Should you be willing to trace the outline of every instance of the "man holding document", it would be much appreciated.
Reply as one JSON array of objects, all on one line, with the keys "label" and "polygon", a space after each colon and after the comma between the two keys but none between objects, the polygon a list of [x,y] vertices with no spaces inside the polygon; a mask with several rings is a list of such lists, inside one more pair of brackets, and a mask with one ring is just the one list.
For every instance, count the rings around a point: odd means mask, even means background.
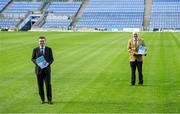
[{"label": "man holding document", "polygon": [[147,53],[147,50],[145,46],[144,40],[140,38],[138,38],[138,34],[137,32],[133,32],[133,38],[129,39],[128,44],[128,51],[130,55],[129,58],[131,70],[131,85],[134,86],[136,81],[136,68],[138,69],[139,79],[139,85],[143,85],[143,81],[142,66],[143,62],[142,58],[143,54],[145,57]]},{"label": "man holding document", "polygon": [[42,102],[40,103],[44,104],[45,103],[44,86],[44,82],[46,87],[46,92],[47,96],[48,104],[52,104],[52,97],[51,80],[51,68],[50,66],[53,62],[54,61],[53,56],[52,49],[49,47],[45,46],[45,39],[46,41],[45,37],[41,36],[41,38],[40,36],[38,40],[39,44],[39,47],[34,48],[33,51],[32,56],[32,60],[35,65],[35,71],[37,78],[39,93],[40,97]]}]

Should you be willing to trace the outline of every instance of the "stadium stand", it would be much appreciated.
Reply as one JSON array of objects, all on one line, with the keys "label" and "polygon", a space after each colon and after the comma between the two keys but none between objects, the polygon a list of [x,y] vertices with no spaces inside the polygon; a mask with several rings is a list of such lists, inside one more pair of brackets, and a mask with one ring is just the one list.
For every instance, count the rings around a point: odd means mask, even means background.
[{"label": "stadium stand", "polygon": [[3,28],[8,29],[16,27],[21,20],[24,19],[25,19],[25,17],[29,11],[35,11],[39,10],[39,6],[40,7],[42,3],[40,2],[14,2],[13,1],[12,6],[8,7],[4,12],[5,13],[1,14],[0,21],[1,23],[0,28]]},{"label": "stadium stand", "polygon": [[8,29],[12,27],[17,25],[17,23],[21,20],[19,19],[4,19],[0,18],[0,29]]},{"label": "stadium stand", "polygon": [[180,0],[153,0],[152,12],[150,24],[150,30],[154,30],[154,31],[158,30],[167,29],[180,29]]},{"label": "stadium stand", "polygon": [[[45,0],[44,2],[42,1],[37,2],[27,1],[28,2],[22,1],[13,1],[13,3],[8,7],[7,8],[2,15],[3,15],[3,19],[1,19],[1,23],[2,25],[0,27],[10,28],[15,26],[22,30],[23,26],[31,26],[24,30],[28,30],[34,23],[34,21],[32,24],[32,18],[37,18],[37,21],[41,16],[45,16],[46,17],[42,18],[44,22],[41,26],[43,28],[64,28],[68,29],[68,28],[70,25],[74,16],[75,16],[79,9],[81,5],[81,2],[68,2],[64,0],[59,0],[62,2],[48,2],[47,4]],[[12,18],[8,18],[11,17],[13,18],[12,15],[14,16],[14,14],[16,18],[14,18],[15,21],[12,24],[12,20],[8,20]],[[43,13],[38,15],[33,15],[34,13],[32,12],[39,12],[38,11]],[[21,20],[21,22],[17,22],[18,21],[16,20]],[[81,0],[74,0],[77,1],[83,1]],[[18,23],[20,24],[17,25],[17,23]],[[28,23],[27,25],[25,24]],[[14,24],[15,22],[16,24]],[[22,15],[19,15],[20,14]]]},{"label": "stadium stand", "polygon": [[6,11],[9,13],[27,13],[29,11],[38,11],[39,10],[41,5],[42,5],[42,2],[14,2],[12,6]]},{"label": "stadium stand", "polygon": [[49,15],[48,15],[44,24],[42,27],[43,28],[61,28],[68,29],[71,23],[74,16],[75,16],[79,9],[81,5],[81,2],[51,2],[48,8],[47,7],[44,11],[49,13]]},{"label": "stadium stand", "polygon": [[80,19],[76,27],[79,28],[103,28],[109,30],[107,31],[111,31],[113,29],[123,30],[123,28],[137,28],[141,29],[143,25],[144,7],[144,0],[90,0],[89,3],[89,4],[85,10],[83,15]]},{"label": "stadium stand", "polygon": [[0,0],[0,14],[5,7],[11,0]]},{"label": "stadium stand", "polygon": [[0,13],[1,11],[0,16],[0,29],[8,29],[12,27],[17,25],[18,21],[19,21],[21,20],[13,17],[15,16],[11,17],[9,15],[7,16],[6,14],[2,14],[2,12],[4,9],[8,4],[11,0],[0,0]]},{"label": "stadium stand", "polygon": [[34,11],[38,11],[40,7],[43,4],[40,2],[15,2],[17,1],[13,2],[12,3],[8,8],[7,6],[7,9],[1,14],[0,19],[0,24],[1,22],[0,28],[3,29],[9,29],[13,28],[18,27],[18,23],[19,25],[21,21],[22,23],[24,19],[25,21],[26,16],[28,13],[29,12]]},{"label": "stadium stand", "polygon": [[[86,3],[81,0],[32,0],[16,0],[0,0],[0,29],[4,28],[8,29],[12,28],[16,28],[22,31],[25,25],[28,29],[23,30],[27,30],[31,29],[33,24],[40,28],[45,29],[51,28],[64,29],[71,29],[72,27],[76,27],[76,30],[83,29],[103,30],[112,31],[122,31],[126,29],[130,30],[131,29],[136,29],[143,30],[143,25],[151,31],[166,29],[169,30],[180,30],[180,0],[153,0],[152,5],[152,9],[148,10],[148,15],[145,15],[145,11],[147,11],[145,7],[146,0],[90,0],[86,1]],[[144,17],[148,17],[150,20],[147,21]],[[149,24],[143,24],[147,22]]]},{"label": "stadium stand", "polygon": [[49,6],[45,11],[47,12],[54,13],[62,14],[75,15],[79,8],[81,4],[80,2],[51,2]]},{"label": "stadium stand", "polygon": [[43,26],[41,27],[46,28],[63,28],[68,29],[69,26],[72,20],[72,18],[71,20],[68,16],[64,15],[60,15],[56,14],[58,15],[51,14],[50,13],[47,17],[45,22]]}]

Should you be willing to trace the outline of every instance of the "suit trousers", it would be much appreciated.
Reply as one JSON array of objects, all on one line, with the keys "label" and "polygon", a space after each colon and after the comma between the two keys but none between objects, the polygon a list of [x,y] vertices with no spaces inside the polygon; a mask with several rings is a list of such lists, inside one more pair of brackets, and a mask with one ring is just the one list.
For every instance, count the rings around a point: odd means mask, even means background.
[{"label": "suit trousers", "polygon": [[49,73],[46,73],[45,69],[43,69],[42,68],[41,73],[38,74],[37,77],[38,88],[40,97],[42,101],[45,101],[44,88],[44,84],[45,82],[46,89],[46,93],[48,101],[51,101],[52,99],[52,95],[51,82],[51,78]]},{"label": "suit trousers", "polygon": [[130,62],[131,72],[131,85],[135,85],[136,81],[136,67],[138,69],[139,79],[139,84],[143,84],[143,80],[142,67],[143,62],[141,61],[136,61],[138,60],[135,61],[131,62],[133,61]]}]

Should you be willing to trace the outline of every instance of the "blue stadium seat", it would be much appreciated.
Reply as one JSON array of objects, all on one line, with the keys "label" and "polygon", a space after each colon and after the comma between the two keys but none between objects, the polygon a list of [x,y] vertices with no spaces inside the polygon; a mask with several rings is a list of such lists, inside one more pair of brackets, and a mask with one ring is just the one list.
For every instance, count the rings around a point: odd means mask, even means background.
[{"label": "blue stadium seat", "polygon": [[80,19],[76,27],[81,28],[104,28],[111,29],[116,28],[121,30],[124,28],[142,28],[143,24],[144,10],[144,0],[90,0],[88,5],[85,10],[83,15]]},{"label": "blue stadium seat", "polygon": [[42,4],[42,2],[14,2],[14,3],[7,11],[7,13],[27,13],[29,11],[38,11],[40,7]]},{"label": "blue stadium seat", "polygon": [[156,29],[174,29],[178,28],[179,30],[180,26],[180,0],[153,0],[152,12],[150,24],[150,28],[151,30]]},{"label": "blue stadium seat", "polygon": [[47,12],[60,14],[75,15],[79,9],[80,8],[81,2],[51,2],[48,8],[44,10]]},{"label": "blue stadium seat", "polygon": [[0,0],[0,12],[2,12],[3,8],[12,0]]},{"label": "blue stadium seat", "polygon": [[[75,16],[79,9],[81,5],[81,2],[51,2],[48,8],[47,7],[44,11],[49,13],[52,14],[53,14],[53,16],[49,15],[48,16],[48,17],[45,22],[45,24],[41,27],[44,28],[63,28],[68,29],[72,21],[72,18]],[[70,18],[68,19],[69,18],[65,19],[60,19],[58,18],[63,16],[68,17]]]},{"label": "blue stadium seat", "polygon": [[15,26],[16,25],[17,25],[20,20],[21,19],[0,19],[0,28],[3,29],[8,29]]}]

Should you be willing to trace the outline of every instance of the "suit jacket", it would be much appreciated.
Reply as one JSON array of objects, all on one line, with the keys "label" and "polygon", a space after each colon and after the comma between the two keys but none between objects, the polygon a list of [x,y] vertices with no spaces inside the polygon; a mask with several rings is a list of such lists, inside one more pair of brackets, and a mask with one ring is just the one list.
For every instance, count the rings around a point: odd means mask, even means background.
[{"label": "suit jacket", "polygon": [[35,67],[35,71],[36,75],[40,75],[40,74],[42,71],[43,69],[45,71],[47,75],[50,75],[51,69],[50,67],[54,60],[53,57],[52,49],[49,47],[45,46],[45,51],[44,55],[43,55],[46,60],[49,64],[46,68],[42,69],[37,65],[36,60],[38,57],[42,56],[42,54],[40,50],[40,47],[34,48],[33,50],[32,57],[32,61],[36,66]]},{"label": "suit jacket", "polygon": [[128,44],[127,48],[128,46],[129,57],[129,61],[133,62],[133,61],[137,60],[138,61],[143,61],[142,56],[143,55],[138,55],[137,52],[138,52],[138,48],[137,47],[139,47],[141,45],[145,46],[144,40],[140,38],[138,38],[137,46],[136,48],[135,46],[135,42],[133,38],[132,38],[130,39],[129,39]]}]

